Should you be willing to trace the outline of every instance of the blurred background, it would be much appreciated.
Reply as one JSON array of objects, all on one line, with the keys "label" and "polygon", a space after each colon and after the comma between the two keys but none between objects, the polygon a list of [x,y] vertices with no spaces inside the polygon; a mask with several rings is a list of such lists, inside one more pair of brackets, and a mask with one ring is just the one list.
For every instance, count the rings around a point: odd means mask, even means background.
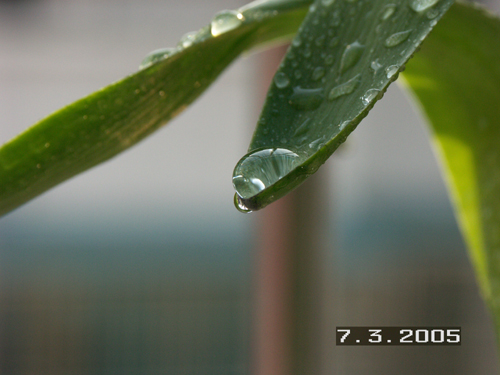
[{"label": "blurred background", "polygon": [[[262,88],[269,85],[269,74],[278,64],[267,52],[239,58],[195,104],[161,131],[114,159],[76,177],[0,219],[0,375],[161,374],[251,374],[253,349],[256,249],[265,211],[243,216],[233,207],[232,168],[247,149],[262,103]],[[322,223],[328,273],[323,298],[329,310],[325,344],[328,374],[490,374],[499,372],[491,321],[484,307],[429,143],[425,125],[400,88],[394,84],[346,143],[322,168],[327,213]],[[146,54],[157,48],[174,46],[182,35],[206,24],[219,10],[238,8],[246,3],[238,0],[141,0],[0,0],[0,144],[57,109],[135,71]],[[463,344],[458,347],[335,347],[335,327],[348,325],[462,326]]]}]

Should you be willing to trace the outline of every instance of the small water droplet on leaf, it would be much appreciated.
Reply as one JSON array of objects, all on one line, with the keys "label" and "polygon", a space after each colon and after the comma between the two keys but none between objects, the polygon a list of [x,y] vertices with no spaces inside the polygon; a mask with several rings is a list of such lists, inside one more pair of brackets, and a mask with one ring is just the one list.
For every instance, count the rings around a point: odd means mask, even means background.
[{"label": "small water droplet on leaf", "polygon": [[390,36],[386,39],[384,43],[386,47],[391,48],[396,46],[407,40],[411,32],[411,30],[407,30],[401,32],[395,33]]},{"label": "small water droplet on leaf", "polygon": [[211,22],[211,32],[212,36],[216,37],[226,32],[234,29],[238,27],[243,23],[244,19],[243,15],[237,11],[229,10],[225,10],[215,15]]},{"label": "small water droplet on leaf", "polygon": [[340,71],[341,75],[343,73],[356,64],[360,59],[363,53],[365,46],[356,41],[354,43],[347,45],[343,53],[341,58]]},{"label": "small water droplet on leaf", "polygon": [[376,89],[370,89],[366,91],[362,98],[362,101],[364,105],[368,105],[371,102],[377,97],[380,92],[380,90]]},{"label": "small water droplet on leaf", "polygon": [[323,88],[308,89],[298,86],[293,89],[293,94],[290,96],[289,103],[292,107],[298,110],[313,110],[319,107],[323,100]]},{"label": "small water droplet on leaf", "polygon": [[435,5],[439,0],[410,0],[410,8],[416,12],[422,12]]},{"label": "small water droplet on leaf", "polygon": [[360,73],[344,83],[332,88],[328,95],[328,100],[334,100],[338,98],[339,97],[346,95],[351,94],[358,85],[360,81]]},{"label": "small water droplet on leaf", "polygon": [[286,88],[289,85],[290,81],[288,77],[285,73],[281,72],[278,72],[274,77],[274,79],[273,79],[276,86],[277,87],[280,89]]}]

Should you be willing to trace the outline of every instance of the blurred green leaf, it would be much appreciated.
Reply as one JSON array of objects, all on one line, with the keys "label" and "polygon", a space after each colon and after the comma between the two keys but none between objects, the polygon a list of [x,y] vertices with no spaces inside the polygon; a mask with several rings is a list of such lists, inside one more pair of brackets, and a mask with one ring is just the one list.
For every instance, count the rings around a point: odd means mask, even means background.
[{"label": "blurred green leaf", "polygon": [[57,184],[79,173],[120,153],[153,132],[181,112],[205,90],[216,78],[240,53],[253,47],[267,44],[294,34],[305,16],[311,0],[294,0],[280,1],[255,1],[237,11],[221,12],[210,25],[195,33],[184,36],[176,49],[162,51],[147,60],[154,63],[142,70],[62,109],[43,120],[0,148],[0,216],[42,193]]},{"label": "blurred green leaf", "polygon": [[497,332],[500,338],[500,63],[500,19],[475,6],[457,2],[448,12],[423,45],[422,49],[408,65],[404,78],[420,103],[431,125],[434,145],[441,162],[445,177],[455,209],[459,224],[466,240],[483,295],[493,314]]},{"label": "blurred green leaf", "polygon": [[235,169],[233,179],[236,190],[235,202],[242,211],[260,209],[280,198],[296,187],[318,169],[355,128],[382,95],[436,23],[451,5],[453,0],[430,1],[426,0],[375,0],[369,1],[353,0],[316,0],[311,7],[275,77],[249,148],[249,153],[240,160]]}]

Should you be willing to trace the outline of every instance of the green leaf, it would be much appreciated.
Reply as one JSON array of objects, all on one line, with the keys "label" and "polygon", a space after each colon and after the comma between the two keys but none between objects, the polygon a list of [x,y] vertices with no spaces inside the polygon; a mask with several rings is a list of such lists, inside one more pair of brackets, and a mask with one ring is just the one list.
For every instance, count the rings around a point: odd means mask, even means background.
[{"label": "green leaf", "polygon": [[197,33],[184,36],[176,49],[162,51],[149,58],[146,68],[77,102],[51,115],[6,144],[0,150],[0,216],[42,193],[57,184],[79,173],[120,153],[153,132],[182,111],[203,92],[230,63],[242,52],[254,47],[288,37],[296,32],[306,13],[311,0],[295,0],[279,1],[256,1],[235,12],[226,11],[218,15],[209,26],[203,28]]},{"label": "green leaf", "polygon": [[370,0],[316,0],[312,6],[279,69],[269,90],[268,97],[249,148],[249,153],[242,158],[235,168],[233,181],[236,191],[235,202],[241,211],[261,209],[291,191],[318,169],[355,128],[382,95],[439,19],[452,4],[454,0]]},{"label": "green leaf", "polygon": [[468,4],[456,3],[445,16],[424,44],[422,49],[408,65],[404,75],[409,87],[420,102],[431,125],[434,145],[441,162],[458,221],[468,246],[483,295],[493,314],[496,324],[497,333],[500,338],[500,63],[500,20],[484,10]]}]

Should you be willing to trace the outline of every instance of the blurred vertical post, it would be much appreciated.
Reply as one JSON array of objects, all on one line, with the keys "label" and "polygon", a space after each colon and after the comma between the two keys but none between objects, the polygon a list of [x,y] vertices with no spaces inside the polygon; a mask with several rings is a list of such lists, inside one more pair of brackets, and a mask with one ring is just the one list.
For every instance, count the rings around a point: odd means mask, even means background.
[{"label": "blurred vertical post", "polygon": [[[327,337],[333,332],[330,328],[333,323],[329,300],[333,295],[326,290],[333,290],[333,285],[325,285],[331,271],[327,257],[327,243],[326,239],[328,220],[327,171],[323,168],[292,193],[255,214],[258,222],[257,237],[257,260],[254,274],[255,296],[255,308],[253,336],[253,352],[252,375],[275,375],[332,374],[331,363],[334,337]],[[263,67],[258,73],[263,75],[263,97],[286,48],[280,48],[262,54]]]}]

